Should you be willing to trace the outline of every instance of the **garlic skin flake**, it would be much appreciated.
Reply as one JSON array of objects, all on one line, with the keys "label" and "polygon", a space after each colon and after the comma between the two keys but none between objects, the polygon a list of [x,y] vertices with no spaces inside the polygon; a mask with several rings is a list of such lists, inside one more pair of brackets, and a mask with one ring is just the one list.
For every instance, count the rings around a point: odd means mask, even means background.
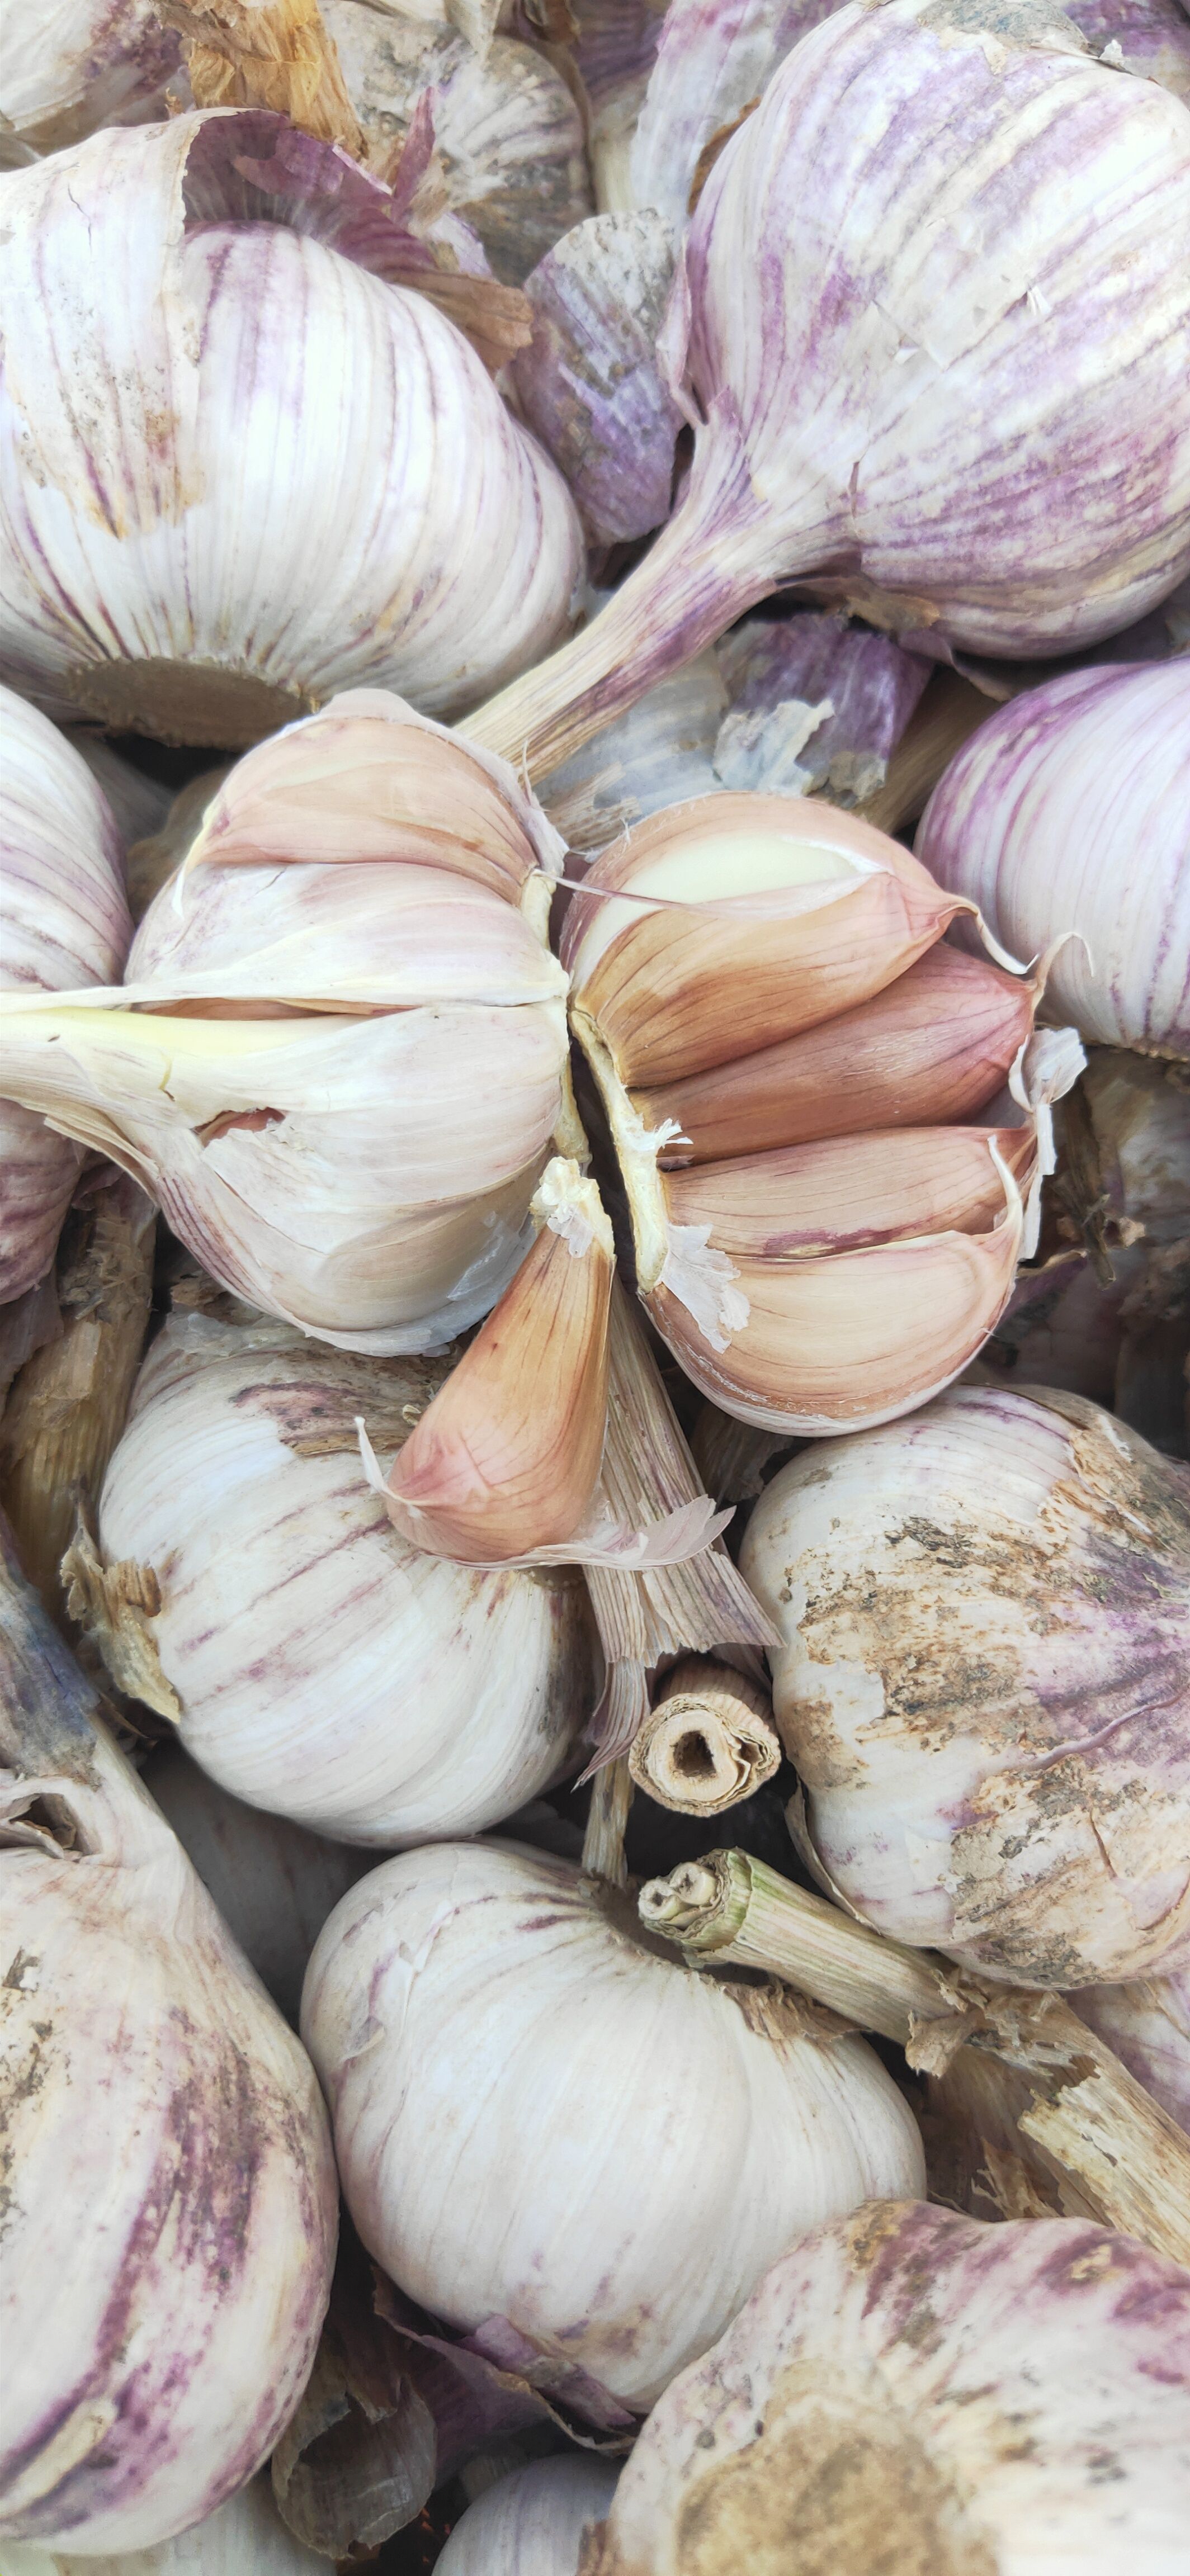
[{"label": "garlic skin flake", "polygon": [[619,2469],[608,2461],[574,2455],[533,2461],[486,2489],[456,2523],[436,2564],[440,2576],[578,2576],[583,2535],[604,2517],[615,2491]]},{"label": "garlic skin flake", "polygon": [[664,2394],[622,2474],[602,2542],[583,2562],[584,2576],[719,2576],[722,2570],[797,2567],[800,2576],[829,2576],[845,2532],[848,2567],[981,2576],[1181,2576],[1190,2506],[1190,2318],[1186,2274],[1134,2240],[1078,2219],[989,2225],[925,2204],[885,2203],[818,2230],[776,2263],[720,2344]]},{"label": "garlic skin flake", "polygon": [[101,135],[8,178],[4,310],[7,356],[0,420],[8,544],[0,614],[0,670],[50,708],[185,742],[247,743],[361,678],[410,689],[431,714],[463,707],[538,657],[562,628],[582,563],[578,524],[561,478],[502,404],[478,356],[427,297],[389,280],[411,272],[391,193],[340,154],[262,111],[181,115],[164,126]]},{"label": "garlic skin flake", "polygon": [[1099,1043],[1190,1059],[1190,658],[1087,669],[1052,678],[998,709],[959,752],[934,792],[917,833],[916,852],[940,883],[976,902],[997,937],[1022,956],[1041,952],[1073,925],[1077,932],[1054,954],[1047,988],[1051,1007]]},{"label": "garlic skin flake", "polygon": [[674,225],[648,211],[597,216],[568,232],[525,281],[534,321],[531,344],[512,361],[511,374],[522,415],[566,477],[591,544],[604,547],[646,535],[669,516],[682,412],[659,369],[657,346],[674,275],[677,241]]},{"label": "garlic skin flake", "polygon": [[711,2341],[790,2237],[876,2189],[918,2188],[922,2148],[906,2105],[865,2042],[814,2030],[767,1990],[725,1988],[647,1950],[605,1912],[596,1885],[564,1861],[512,1846],[451,1845],[411,1852],[380,1867],[342,1902],[320,1936],[307,1974],[301,2028],[330,2100],[343,2188],[362,2240],[402,2288],[498,2360],[518,2354],[536,2379],[598,2422],[622,2424],[648,2407],[678,2369]]},{"label": "garlic skin flake", "polygon": [[910,1944],[931,1944],[989,1976],[1064,1990],[1146,1976],[1178,1965],[1190,1942],[1190,1511],[1184,1472],[1086,1400],[1058,1390],[960,1386],[908,1420],[809,1452],[782,1469],[760,1497],[743,1544],[742,1571],[786,1640],[773,1659],[775,1722],[806,1786],[806,1820],[790,1822],[822,1882],[874,1927]]},{"label": "garlic skin flake", "polygon": [[383,1449],[404,1438],[444,1371],[421,1364],[378,1366],[311,1349],[276,1327],[229,1327],[190,1317],[170,1320],[148,1354],[99,1502],[99,1539],[116,1623],[130,1568],[153,1569],[159,1609],[122,1615],[150,1643],[161,1681],[158,1700],[194,1761],[234,1796],[322,1833],[384,1848],[493,1825],[574,1767],[597,1693],[592,1623],[581,1583],[572,1573],[482,1570],[450,1564],[409,1545],[390,1524],[363,1476],[354,1422],[362,1414]]},{"label": "garlic skin flake", "polygon": [[[0,988],[52,991],[86,984],[109,985],[119,977],[132,930],[123,888],[123,857],[110,807],[77,750],[44,715],[7,689],[0,688]],[[40,1281],[52,1263],[59,1232],[84,1159],[78,1145],[50,1130],[36,1111],[0,1100],[0,1303],[16,1298]]]},{"label": "garlic skin flake", "polygon": [[3,2576],[327,2576],[328,2559],[307,2549],[284,2525],[274,2503],[271,2482],[266,2470],[203,2521],[173,2539],[147,2550],[123,2551],[116,2557],[78,2556],[69,2551],[46,2555],[42,2550],[6,2543],[3,2558]]}]

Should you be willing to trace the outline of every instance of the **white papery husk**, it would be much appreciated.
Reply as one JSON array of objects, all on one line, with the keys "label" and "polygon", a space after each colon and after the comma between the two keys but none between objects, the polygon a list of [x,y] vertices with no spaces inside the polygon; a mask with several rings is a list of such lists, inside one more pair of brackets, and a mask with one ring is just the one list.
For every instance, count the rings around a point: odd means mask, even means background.
[{"label": "white papery husk", "polygon": [[[6,689],[0,689],[0,988],[49,991],[91,983],[108,985],[119,975],[131,935],[118,833],[105,797],[76,749],[40,712]],[[52,1261],[57,1237],[84,1158],[78,1145],[50,1131],[36,1111],[0,1100],[0,1302],[20,1296],[44,1276]]]},{"label": "white papery husk", "polygon": [[1180,1968],[1168,1975],[1080,1990],[1075,2000],[1078,2013],[1103,2038],[1141,2084],[1183,2129],[1190,2133],[1190,1968]]},{"label": "white papery husk", "polygon": [[0,15],[0,114],[21,141],[40,154],[59,150],[102,126],[147,122],[167,114],[166,89],[182,58],[178,35],[163,24],[154,0],[39,0],[33,8],[16,7]]},{"label": "white papery husk", "polygon": [[477,1569],[425,1554],[398,1535],[363,1476],[354,1419],[363,1413],[390,1447],[404,1437],[444,1371],[340,1360],[275,1327],[235,1327],[194,1316],[169,1321],[146,1360],[99,1502],[99,1541],[117,1607],[120,1567],[153,1568],[158,1611],[125,1613],[160,1671],[159,1705],[200,1767],[238,1798],[321,1832],[381,1848],[479,1829],[501,1820],[576,1765],[599,1686],[591,1622],[581,1581],[573,1572]]},{"label": "white papery husk", "polygon": [[197,2526],[157,2547],[101,2557],[55,2552],[52,2556],[20,2544],[5,2544],[2,2558],[3,2576],[327,2576],[328,2559],[307,2549],[287,2528],[276,2511],[269,2476],[264,2472]]},{"label": "white papery husk", "polygon": [[583,2559],[583,2576],[718,2576],[729,2568],[828,2576],[840,2568],[971,2576],[1181,2576],[1190,2500],[1190,2285],[1180,2269],[1135,2241],[1078,2219],[989,2225],[923,2204],[885,2203],[818,2231],[776,2263],[720,2344],[665,2393],[624,2469],[602,2544]]},{"label": "white papery husk", "polygon": [[573,2455],[534,2461],[489,2487],[464,2513],[455,2525],[436,2564],[441,2576],[576,2576],[583,2533],[604,2518],[616,2488],[618,2469],[612,2462]]},{"label": "white papery husk", "polygon": [[582,560],[577,521],[560,477],[503,406],[479,358],[433,303],[388,278],[410,268],[392,196],[346,157],[261,111],[184,114],[165,126],[98,136],[8,179],[4,308],[7,348],[0,437],[7,494],[7,570],[0,600],[0,668],[49,705],[190,742],[246,743],[361,677],[412,690],[430,713],[466,705],[540,655],[565,621]]},{"label": "white papery husk", "polygon": [[301,2026],[330,2101],[343,2189],[362,2240],[399,2285],[498,2361],[510,2362],[599,2422],[624,2424],[721,2330],[777,2251],[820,2218],[921,2172],[921,2144],[905,2103],[864,2041],[808,2020],[772,1989],[726,1988],[648,1950],[606,1913],[598,1886],[565,1862],[510,1846],[454,1845],[407,1854],[380,1867],[342,1902],[320,1936],[306,1977]]},{"label": "white papery husk", "polygon": [[902,1423],[813,1450],[782,1469],[760,1498],[744,1542],[741,1569],[786,1639],[773,1659],[775,1722],[806,1786],[805,1820],[790,1819],[822,1882],[874,1927],[906,1942],[931,1945],[991,1976],[1062,1990],[1138,1977],[1179,1964],[1190,1940],[1190,1499],[1184,1472],[1083,1398],[1053,1389],[962,1386]]}]

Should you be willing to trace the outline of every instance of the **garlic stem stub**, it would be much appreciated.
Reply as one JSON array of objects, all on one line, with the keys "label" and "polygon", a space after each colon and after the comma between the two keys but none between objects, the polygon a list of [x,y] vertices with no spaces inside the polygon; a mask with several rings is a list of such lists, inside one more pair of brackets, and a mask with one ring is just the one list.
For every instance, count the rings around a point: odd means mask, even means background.
[{"label": "garlic stem stub", "polygon": [[436,2564],[442,2576],[578,2576],[584,2535],[605,2516],[615,2491],[619,2469],[611,2462],[579,2456],[537,2460],[487,2488],[457,2521]]},{"label": "garlic stem stub", "polygon": [[757,1503],[744,1542],[741,1568],[785,1640],[773,1657],[775,1722],[806,1786],[805,1816],[791,1808],[790,1825],[816,1877],[867,1922],[907,1943],[926,1944],[991,1977],[1065,1991],[1174,1971],[1190,1942],[1190,1762],[1185,1741],[1190,1644],[1190,1521],[1185,1472],[1087,1401],[1055,1389],[961,1386],[903,1422],[802,1455],[778,1472]]},{"label": "garlic stem stub", "polygon": [[819,2217],[922,2171],[920,2141],[906,2105],[864,2042],[815,2023],[765,1989],[724,1987],[646,1949],[614,1912],[617,1901],[561,1860],[512,1846],[451,1844],[412,1852],[383,1865],[345,1899],[322,1932],[307,1974],[301,2024],[330,2100],[345,2195],[363,2242],[399,2286],[501,2366],[518,2368],[596,2425],[626,2429],[689,2357],[706,2348],[778,2251]]},{"label": "garlic stem stub", "polygon": [[431,714],[462,708],[538,657],[564,626],[583,557],[577,520],[561,477],[505,409],[478,355],[429,297],[484,281],[440,271],[391,192],[336,151],[261,110],[184,114],[163,125],[102,134],[9,177],[3,310],[8,351],[0,429],[12,462],[8,575],[0,617],[0,671],[50,709],[186,743],[246,744],[360,680],[409,689]]},{"label": "garlic stem stub", "polygon": [[753,1795],[778,1769],[782,1747],[772,1724],[769,1694],[740,1671],[704,1655],[682,1658],[665,1677],[628,1755],[633,1781],[666,1808],[692,1815],[718,1815]]}]

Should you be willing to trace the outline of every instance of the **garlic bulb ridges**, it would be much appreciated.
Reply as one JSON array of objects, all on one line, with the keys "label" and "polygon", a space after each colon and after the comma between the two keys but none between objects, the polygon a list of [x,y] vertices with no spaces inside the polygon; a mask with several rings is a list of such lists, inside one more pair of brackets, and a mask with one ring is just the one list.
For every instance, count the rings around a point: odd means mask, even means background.
[{"label": "garlic bulb ridges", "polygon": [[604,2517],[615,2490],[619,2465],[589,2457],[573,2456],[536,2461],[487,2488],[455,2524],[438,2563],[444,2576],[576,2576],[583,2534]]}]

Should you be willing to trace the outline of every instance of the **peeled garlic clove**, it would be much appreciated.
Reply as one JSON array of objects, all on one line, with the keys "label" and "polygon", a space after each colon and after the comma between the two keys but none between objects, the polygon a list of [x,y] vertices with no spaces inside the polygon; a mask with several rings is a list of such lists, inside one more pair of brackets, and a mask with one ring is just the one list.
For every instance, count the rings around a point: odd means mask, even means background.
[{"label": "peeled garlic clove", "polygon": [[4,2462],[0,2463],[0,2538],[83,2550],[85,2557],[151,2547],[213,2511],[261,2466],[296,2406],[314,2355],[334,2265],[338,2196],[325,2114],[308,2061],[236,1948],[174,1836],[95,1718],[95,1695],[9,1564],[0,1639],[7,1774],[3,1877],[9,2182],[3,2334],[8,2363]]},{"label": "peeled garlic clove", "polygon": [[599,215],[568,232],[525,281],[533,316],[533,342],[512,361],[512,377],[522,415],[566,477],[591,544],[604,547],[645,535],[668,518],[682,414],[662,375],[656,348],[674,275],[676,240],[673,226],[649,208],[639,212]]},{"label": "peeled garlic clove", "polygon": [[743,1673],[703,1656],[686,1656],[667,1674],[631,1747],[628,1760],[632,1779],[663,1806],[692,1815],[717,1815],[748,1798],[778,1770],[781,1754],[780,1742],[772,1726],[769,1695]]},{"label": "peeled garlic clove", "polygon": [[941,883],[974,899],[997,937],[1022,955],[1037,954],[1072,926],[1078,931],[1053,955],[1048,987],[1049,1004],[1090,1039],[1175,1056],[1190,1057],[1190,661],[1178,659],[1128,668],[1093,668],[1060,675],[998,709],[958,754],[932,796],[917,837],[917,853]]},{"label": "peeled garlic clove", "polygon": [[1076,1997],[1076,2009],[1173,2120],[1190,2133],[1190,1969],[1176,1969],[1168,1975],[1082,1989]]},{"label": "peeled garlic clove", "polygon": [[114,1667],[138,1651],[141,1695],[174,1719],[187,1753],[232,1795],[319,1832],[383,1848],[437,1834],[474,1832],[499,1821],[575,1767],[598,1689],[592,1622],[580,1578],[562,1571],[482,1573],[411,1549],[390,1525],[362,1473],[355,1419],[362,1415],[384,1454],[405,1438],[443,1377],[443,1363],[367,1363],[309,1346],[279,1326],[227,1327],[193,1316],[169,1321],[151,1348],[99,1500],[99,1564],[73,1563],[78,1599]]},{"label": "peeled garlic clove", "polygon": [[57,0],[54,7],[6,19],[0,33],[0,119],[10,123],[17,137],[37,154],[56,152],[102,126],[142,122],[167,114],[166,89],[181,62],[181,44],[174,30],[164,26],[152,0]]},{"label": "peeled garlic clove", "polygon": [[671,0],[635,131],[629,165],[635,201],[660,208],[681,224],[692,209],[699,177],[705,173],[708,149],[759,101],[771,75],[800,37],[831,13],[838,0],[752,0],[748,6],[705,6],[705,0]]},{"label": "peeled garlic clove", "polygon": [[557,1157],[547,1166],[531,1209],[540,1226],[535,1242],[505,1294],[418,1422],[379,1489],[390,1518],[409,1543],[464,1562],[494,1563],[573,1538],[591,1505],[603,1454],[607,1404],[609,1311],[614,1264],[612,1233],[594,1182],[582,1178],[577,1164]]},{"label": "peeled garlic clove", "polygon": [[560,477],[503,406],[478,356],[426,297],[390,282],[406,244],[389,191],[324,146],[257,111],[181,115],[167,125],[94,138],[12,177],[7,201],[5,430],[21,460],[12,503],[13,564],[0,644],[5,672],[52,704],[183,742],[247,743],[356,680],[409,683],[430,712],[464,705],[541,653],[566,618],[582,557],[576,518]]},{"label": "peeled garlic clove", "polygon": [[327,2560],[305,2548],[284,2525],[274,2503],[268,2472],[256,2477],[205,2520],[174,2539],[147,2550],[122,2551],[117,2558],[86,2556],[6,2545],[3,2576],[326,2576]]},{"label": "peeled garlic clove", "polygon": [[489,2486],[457,2521],[436,2564],[442,2576],[578,2576],[584,2535],[605,2516],[617,2486],[618,2465],[588,2457],[574,2456],[538,2460]]},{"label": "peeled garlic clove", "polygon": [[1190,2502],[1190,2370],[1184,2354],[1185,2273],[1131,2239],[1080,2219],[988,2226],[944,2208],[903,2202],[871,2207],[819,2230],[777,2262],[720,2343],[664,2394],[623,2472],[589,2576],[710,2576],[727,2567],[835,2564],[843,2530],[853,2567],[927,2567],[937,2576],[1006,2576],[1009,2568],[1113,2576],[1125,2565],[1147,2576],[1178,2564]]},{"label": "peeled garlic clove", "polygon": [[[44,716],[5,688],[0,691],[0,986],[26,991],[112,983],[119,975],[132,931],[123,889],[122,853],[111,810],[77,750]],[[67,1137],[53,1133],[36,1112],[6,1099],[0,1103],[0,1303],[16,1298],[40,1281],[52,1263],[58,1234],[81,1169],[82,1153]]]},{"label": "peeled garlic clove", "polygon": [[1082,1398],[1049,1388],[959,1387],[909,1420],[810,1452],[780,1470],[755,1506],[741,1567],[786,1640],[773,1659],[776,1724],[807,1788],[807,1830],[816,1865],[866,1921],[906,1942],[933,1945],[990,1976],[1061,1989],[1141,1977],[1173,1965],[1190,1937],[1190,1770],[1184,1744],[1190,1652],[1190,1528],[1183,1471]]},{"label": "peeled garlic clove", "polygon": [[[767,1992],[710,1982],[646,1948],[604,1912],[596,1889],[564,1861],[510,1847],[450,1844],[409,1853],[377,1870],[344,1900],[322,1933],[307,1975],[301,2024],[328,2091],[345,2194],[363,2241],[400,2287],[498,2361],[521,2367],[592,2421],[624,2426],[723,2327],[769,2262],[799,2232],[874,2190],[920,2189],[921,2147],[906,2105],[868,2047],[854,2036],[804,2038],[805,2018]],[[433,2137],[449,2139],[449,2154],[426,2153]]]},{"label": "peeled garlic clove", "polygon": [[1036,995],[1029,983],[938,943],[878,995],[785,1041],[680,1081],[633,1093],[633,1105],[646,1129],[677,1129],[660,1154],[663,1166],[703,1162],[879,1128],[930,1126],[971,1115],[1001,1089],[1032,1027]]}]

